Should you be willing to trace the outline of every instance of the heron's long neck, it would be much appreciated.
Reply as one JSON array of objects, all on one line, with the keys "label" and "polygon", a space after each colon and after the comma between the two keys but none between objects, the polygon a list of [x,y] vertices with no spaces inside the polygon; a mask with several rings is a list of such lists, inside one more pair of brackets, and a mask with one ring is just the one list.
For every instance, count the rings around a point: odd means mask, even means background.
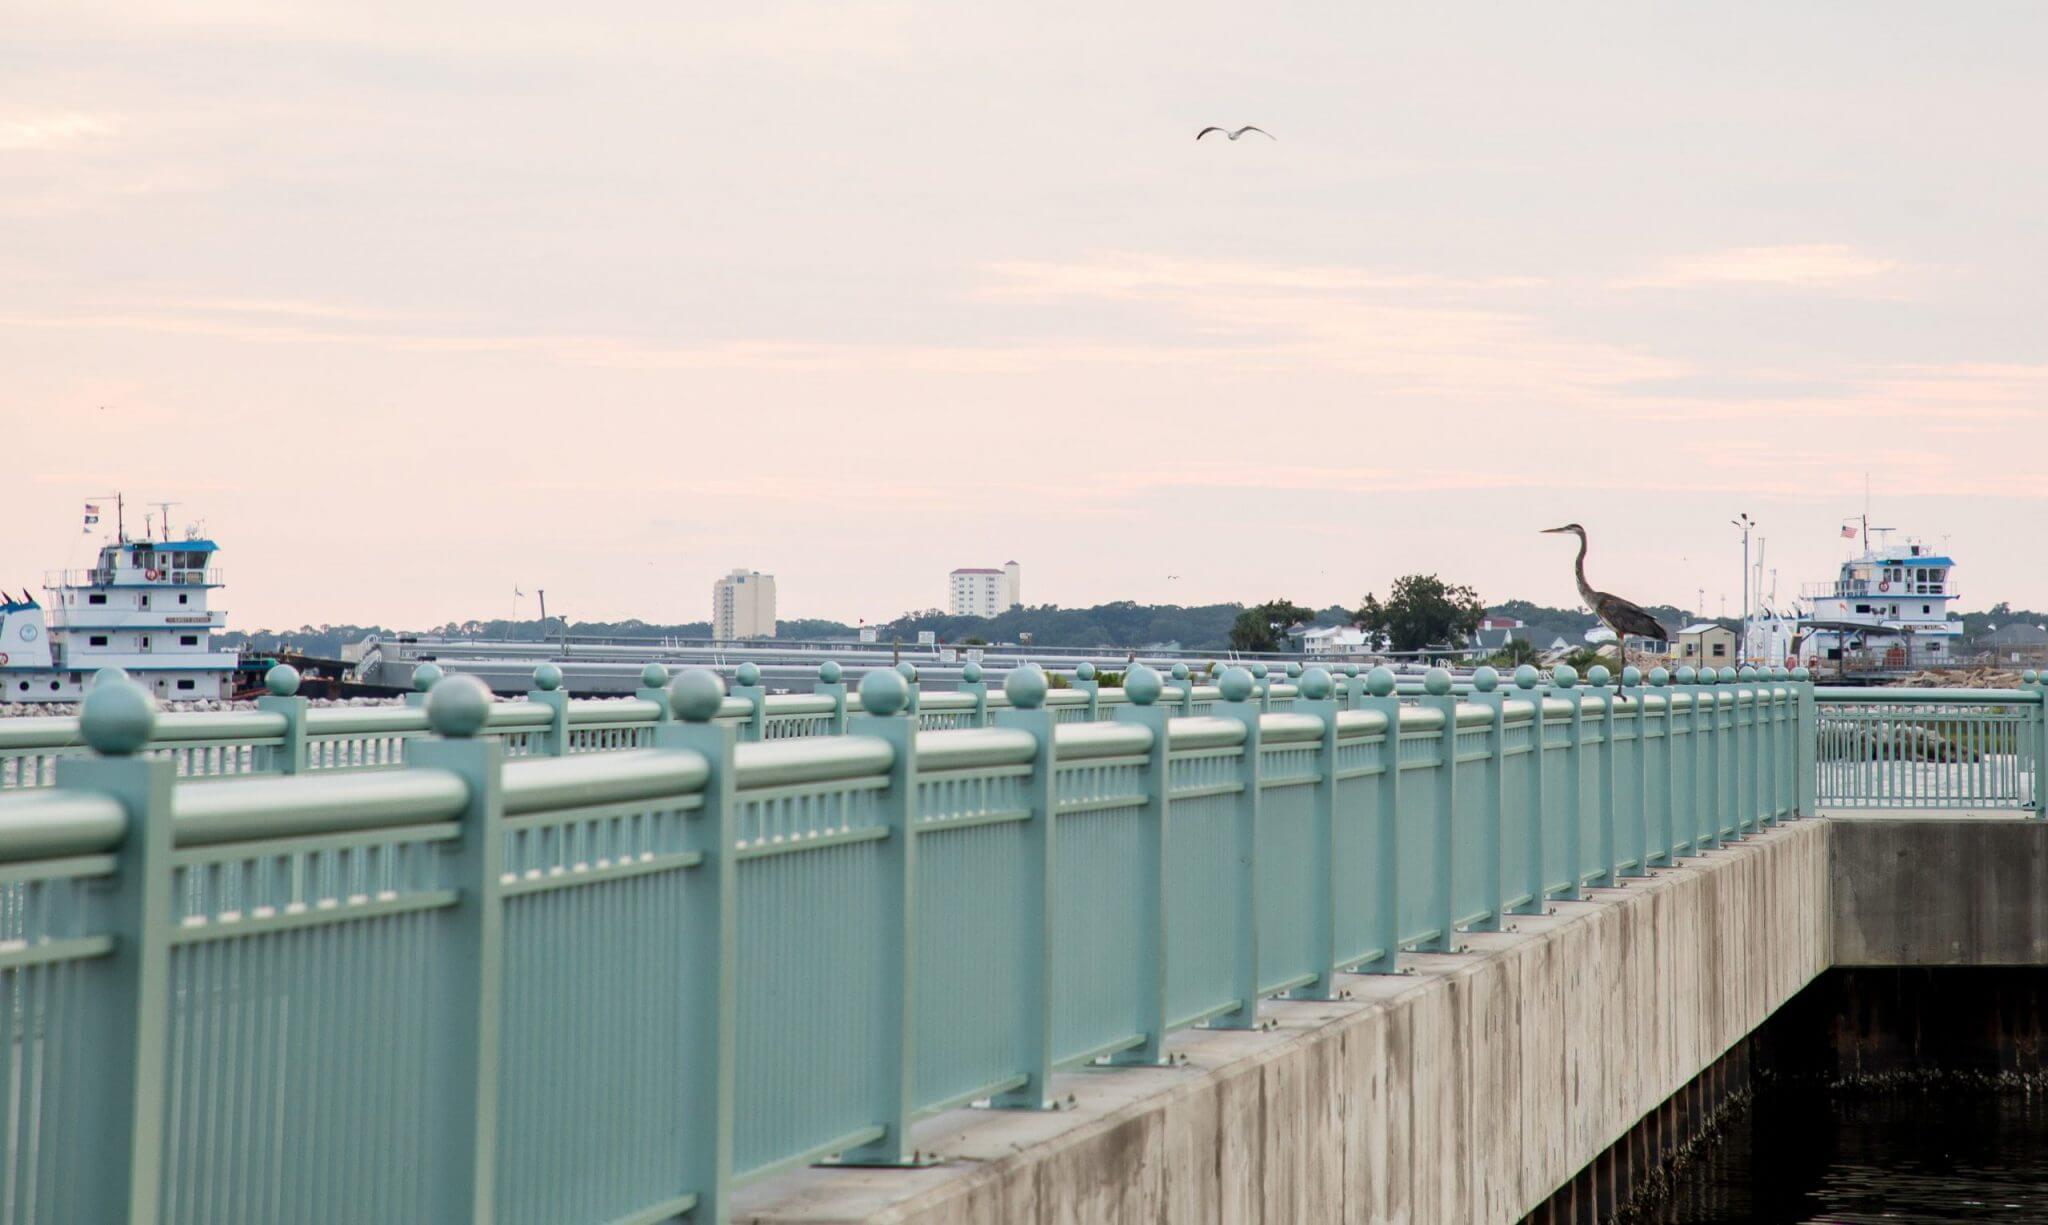
[{"label": "heron's long neck", "polygon": [[1593,607],[1593,592],[1586,575],[1585,562],[1588,551],[1587,537],[1579,532],[1580,546],[1575,564],[1575,571],[1578,588],[1589,608]]}]

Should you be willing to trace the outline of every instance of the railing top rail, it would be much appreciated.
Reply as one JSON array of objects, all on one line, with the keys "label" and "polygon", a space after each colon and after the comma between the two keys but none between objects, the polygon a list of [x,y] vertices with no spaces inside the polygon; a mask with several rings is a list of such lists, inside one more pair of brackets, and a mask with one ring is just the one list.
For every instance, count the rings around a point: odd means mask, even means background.
[{"label": "railing top rail", "polygon": [[179,782],[173,789],[174,843],[181,848],[382,828],[449,820],[461,813],[469,798],[468,785],[455,773],[431,769],[402,770]]},{"label": "railing top rail", "polygon": [[1245,725],[1237,720],[1213,716],[1185,716],[1170,719],[1168,725],[1170,749],[1181,750],[1234,747],[1245,742],[1247,731]]},{"label": "railing top rail", "polygon": [[1036,756],[1036,741],[1030,734],[1021,730],[1004,728],[970,728],[919,732],[916,739],[919,771],[945,771],[1027,764]]},{"label": "railing top rail", "polygon": [[1260,730],[1262,743],[1279,743],[1314,742],[1321,739],[1325,727],[1322,718],[1314,715],[1290,713],[1267,713],[1260,717]]},{"label": "railing top rail", "polygon": [[78,719],[73,716],[26,716],[0,720],[0,750],[60,748],[83,745]]},{"label": "railing top rail", "polygon": [[0,793],[0,862],[22,862],[100,853],[114,848],[124,837],[127,823],[126,812],[121,803],[109,796],[81,792],[40,789]]},{"label": "railing top rail", "polygon": [[521,759],[507,762],[501,775],[506,816],[692,794],[701,790],[710,777],[710,764],[701,753],[681,749],[644,749],[554,758]]},{"label": "railing top rail", "polygon": [[306,731],[309,736],[330,736],[423,731],[428,727],[423,707],[398,705],[382,707],[314,707],[306,711]]},{"label": "railing top rail", "polygon": [[[566,706],[567,721],[570,725],[604,723],[653,723],[659,719],[660,709],[654,701],[638,698],[610,698],[606,699],[571,699]],[[741,702],[740,698],[727,701]]]},{"label": "railing top rail", "polygon": [[1061,724],[1054,730],[1057,758],[1070,761],[1148,753],[1152,745],[1152,732],[1141,725],[1111,722]]},{"label": "railing top rail", "polygon": [[1857,705],[1911,704],[1918,705],[2038,705],[2043,703],[2043,691],[2039,689],[2010,689],[1892,688],[1870,688],[1850,686],[1817,686],[1814,691],[1816,701],[1824,704]]},{"label": "railing top rail", "polygon": [[887,773],[895,759],[895,750],[887,741],[873,736],[850,735],[843,737],[821,737],[741,743],[736,747],[734,761],[734,786],[741,791],[807,783],[855,779]]}]

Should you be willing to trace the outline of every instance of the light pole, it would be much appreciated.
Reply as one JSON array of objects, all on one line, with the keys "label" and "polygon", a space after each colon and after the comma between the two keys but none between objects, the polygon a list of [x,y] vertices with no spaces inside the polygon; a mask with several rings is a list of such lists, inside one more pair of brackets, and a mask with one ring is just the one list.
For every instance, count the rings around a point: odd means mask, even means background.
[{"label": "light pole", "polygon": [[1750,609],[1750,533],[1756,522],[1745,512],[1730,522],[1741,530],[1743,546],[1743,570],[1741,631],[1738,637],[1738,654],[1746,659],[1747,655]]}]

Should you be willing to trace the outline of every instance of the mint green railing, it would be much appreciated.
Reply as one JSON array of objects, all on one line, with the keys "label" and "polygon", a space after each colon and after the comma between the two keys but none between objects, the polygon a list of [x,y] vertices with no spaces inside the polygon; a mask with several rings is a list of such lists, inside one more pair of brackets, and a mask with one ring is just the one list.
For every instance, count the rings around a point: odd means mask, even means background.
[{"label": "mint green railing", "polygon": [[[146,753],[173,761],[181,778],[397,767],[407,742],[430,734],[422,703],[443,674],[431,665],[415,673],[422,688],[401,705],[315,708],[296,696],[298,673],[286,665],[271,670],[271,692],[254,711],[166,714],[159,719]],[[659,689],[669,680],[666,667],[650,665],[637,698],[573,699],[560,691],[560,670],[546,663],[536,670],[536,688],[520,700],[493,703],[485,734],[503,744],[511,757],[575,754],[647,747],[667,714]],[[767,694],[746,664],[717,719],[735,726],[743,742],[843,733],[847,717],[847,691],[838,664],[827,663],[812,694]],[[52,785],[58,760],[87,753],[75,717],[0,718],[0,791]],[[985,726],[1009,701],[1000,690],[992,692],[971,664],[968,678],[956,692],[914,692],[913,711],[921,728],[935,730]],[[1121,689],[1099,687],[1091,674],[1047,695],[1046,705],[1064,723],[1108,718],[1126,701]],[[1217,691],[1188,681],[1184,665],[1168,684],[1184,713],[1206,708]],[[1284,710],[1296,691],[1291,683],[1265,676],[1259,665],[1258,696],[1265,710]],[[1348,684],[1362,692],[1355,674]]]},{"label": "mint green railing", "polygon": [[57,761],[55,785],[0,793],[0,1200],[11,1222],[588,1222],[725,1219],[733,1188],[804,1163],[917,1164],[916,1119],[965,1103],[1039,1110],[1057,1070],[1091,1062],[1161,1063],[1170,1032],[1191,1025],[1253,1027],[1265,997],[1329,998],[1343,972],[1393,972],[1407,950],[1456,950],[1459,936],[1724,844],[1808,811],[1809,746],[1799,733],[1811,686],[1786,679],[1574,674],[1477,675],[1466,700],[1439,671],[1407,705],[1384,669],[1352,686],[1311,669],[1278,712],[1249,672],[1226,670],[1202,714],[1150,669],[1134,668],[1109,719],[1063,722],[1035,669],[1013,672],[988,726],[922,730],[903,677],[870,673],[841,734],[741,742],[717,677],[692,671],[644,699],[661,707],[644,747],[556,755],[562,720],[532,728],[524,757],[493,732],[496,706],[469,677],[434,687],[397,768],[180,779],[146,694],[118,679],[91,691],[78,730],[94,752]]},{"label": "mint green railing", "polygon": [[1954,810],[1984,812],[2044,812],[2043,763],[2048,760],[2048,724],[2044,724],[2043,694],[2037,683],[2018,690],[1979,690],[1820,688],[1815,691],[1814,747],[1817,801],[1822,810]]}]

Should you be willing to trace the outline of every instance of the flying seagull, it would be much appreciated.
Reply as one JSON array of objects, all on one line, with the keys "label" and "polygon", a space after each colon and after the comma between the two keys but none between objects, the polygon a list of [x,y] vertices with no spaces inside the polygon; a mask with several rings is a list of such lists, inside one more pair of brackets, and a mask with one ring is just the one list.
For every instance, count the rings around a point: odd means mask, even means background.
[{"label": "flying seagull", "polygon": [[1230,141],[1235,142],[1246,132],[1257,132],[1273,140],[1278,139],[1262,129],[1252,125],[1245,125],[1235,130],[1231,130],[1218,126],[1205,127],[1195,136],[1198,141],[1211,132],[1219,132],[1225,134]]}]

